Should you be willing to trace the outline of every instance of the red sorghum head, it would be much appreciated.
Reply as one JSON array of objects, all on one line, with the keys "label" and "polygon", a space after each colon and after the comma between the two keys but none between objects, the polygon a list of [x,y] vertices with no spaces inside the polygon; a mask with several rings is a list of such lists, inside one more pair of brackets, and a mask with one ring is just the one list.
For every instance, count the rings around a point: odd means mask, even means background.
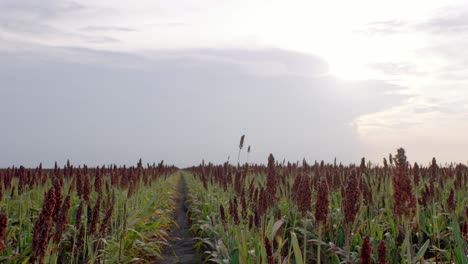
[{"label": "red sorghum head", "polygon": [[365,237],[361,249],[361,264],[371,264],[371,254],[372,250],[369,237]]},{"label": "red sorghum head", "polygon": [[395,158],[396,168],[393,178],[393,189],[394,207],[394,211],[396,215],[411,215],[415,212],[416,202],[416,198],[413,192],[412,187],[411,181],[409,177],[408,170],[408,165],[406,159],[405,150],[402,148],[400,148]]},{"label": "red sorghum head", "polygon": [[317,197],[316,204],[315,218],[317,222],[326,225],[327,223],[328,216],[329,212],[329,187],[325,177],[322,177],[322,178],[318,187]]},{"label": "red sorghum head", "polygon": [[0,252],[3,251],[4,247],[3,240],[6,234],[8,223],[8,217],[5,213],[1,212],[0,215]]},{"label": "red sorghum head", "polygon": [[55,188],[51,187],[47,193],[46,193],[44,198],[42,210],[39,217],[36,221],[33,231],[33,241],[32,245],[33,249],[32,253],[31,262],[33,263],[37,262],[41,264],[43,261],[49,240],[52,227],[52,217],[55,207]]},{"label": "red sorghum head", "polygon": [[449,210],[449,211],[453,212],[455,210],[455,206],[454,191],[455,190],[451,189],[449,196],[447,200],[447,206]]},{"label": "red sorghum head", "polygon": [[265,236],[264,239],[264,243],[267,255],[267,263],[270,264],[274,264],[273,248],[272,245],[271,241]]},{"label": "red sorghum head", "polygon": [[361,192],[359,188],[359,185],[356,173],[353,169],[347,181],[347,185],[346,186],[344,195],[343,204],[344,208],[343,209],[345,217],[345,225],[352,225],[355,219],[360,207],[360,196]]},{"label": "red sorghum head", "polygon": [[386,257],[387,256],[386,249],[386,243],[384,239],[382,239],[379,244],[377,252],[378,252],[377,264],[387,264]]}]

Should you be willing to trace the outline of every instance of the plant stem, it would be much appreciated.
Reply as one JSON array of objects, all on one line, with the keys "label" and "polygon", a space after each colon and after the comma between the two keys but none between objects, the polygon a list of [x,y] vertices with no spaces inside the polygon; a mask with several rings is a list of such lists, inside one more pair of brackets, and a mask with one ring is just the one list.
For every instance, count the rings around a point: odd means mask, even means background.
[{"label": "plant stem", "polygon": [[350,232],[346,223],[345,228],[345,249],[346,259],[346,263],[350,262],[349,261],[350,251]]},{"label": "plant stem", "polygon": [[304,246],[303,255],[303,259],[304,263],[307,263],[306,259],[307,257],[307,222],[308,224],[307,220],[303,220],[304,226],[304,239],[303,248]]},{"label": "plant stem", "polygon": [[320,251],[321,243],[320,245],[321,239],[321,225],[319,224],[318,234],[318,238],[319,242],[318,240],[317,251],[317,263],[319,264],[321,263],[320,256]]},{"label": "plant stem", "polygon": [[409,226],[407,221],[405,221],[405,228],[406,236],[407,254],[407,260],[409,264],[413,263],[412,262],[411,246],[410,235],[410,231]]}]

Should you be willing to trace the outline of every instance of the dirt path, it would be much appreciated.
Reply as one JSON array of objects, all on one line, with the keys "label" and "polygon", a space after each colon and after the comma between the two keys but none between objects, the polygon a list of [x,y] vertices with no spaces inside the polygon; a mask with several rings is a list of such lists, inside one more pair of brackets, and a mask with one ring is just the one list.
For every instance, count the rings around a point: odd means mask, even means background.
[{"label": "dirt path", "polygon": [[170,247],[165,250],[163,257],[158,263],[173,264],[183,264],[200,263],[200,260],[196,258],[195,251],[193,247],[194,244],[193,239],[191,236],[190,227],[187,215],[187,209],[184,204],[185,198],[185,181],[183,176],[181,176],[178,186],[178,197],[176,200],[176,208],[174,214],[174,218],[178,226],[173,228],[170,232],[170,235],[176,239],[171,245]]}]

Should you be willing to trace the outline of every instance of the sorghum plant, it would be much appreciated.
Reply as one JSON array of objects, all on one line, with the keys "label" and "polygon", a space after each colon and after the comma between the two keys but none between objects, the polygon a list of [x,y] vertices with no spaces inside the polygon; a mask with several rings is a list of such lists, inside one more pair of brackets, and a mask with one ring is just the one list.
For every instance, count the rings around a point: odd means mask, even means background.
[{"label": "sorghum plant", "polygon": [[55,188],[52,186],[46,194],[44,200],[42,210],[38,218],[34,227],[33,234],[33,245],[32,243],[33,250],[31,260],[33,263],[36,261],[41,264],[46,253],[47,246],[49,241],[52,228],[52,218],[55,207]]},{"label": "sorghum plant", "polygon": [[8,223],[8,217],[5,213],[1,212],[0,215],[0,252],[3,251],[4,247],[3,240],[6,234]]}]

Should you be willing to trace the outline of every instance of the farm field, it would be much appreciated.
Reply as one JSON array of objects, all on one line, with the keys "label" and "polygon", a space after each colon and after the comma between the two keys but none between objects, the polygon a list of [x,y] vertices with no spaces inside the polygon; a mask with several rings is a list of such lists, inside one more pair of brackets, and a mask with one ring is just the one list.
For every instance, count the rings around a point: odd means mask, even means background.
[{"label": "farm field", "polygon": [[143,168],[141,164],[130,168],[112,166],[93,168],[82,167],[77,169],[69,164],[63,168],[47,169],[38,168],[28,169],[23,167],[0,170],[1,187],[0,220],[0,229],[1,245],[0,262],[5,263],[143,263],[153,261],[161,256],[163,249],[171,241],[167,230],[176,224],[170,215],[175,207],[175,199],[177,195],[177,184],[180,178],[173,167],[166,167],[161,164]]},{"label": "farm field", "polygon": [[181,169],[163,164],[143,165],[141,161],[134,167],[103,166],[95,168],[75,167],[69,163],[52,169],[15,167],[0,170],[0,240],[1,244],[0,263],[276,263],[467,263],[468,247],[468,167],[462,164],[439,165],[435,159],[426,165],[410,163],[403,148],[384,160],[382,165],[375,165],[362,159],[360,165],[317,162],[279,162],[270,154],[266,164],[247,164],[239,165],[203,163],[197,166]]},{"label": "farm field", "polygon": [[219,0],[198,1],[124,0],[0,0],[0,221],[0,264],[437,264],[468,264],[468,48],[468,19],[468,0],[395,1]]}]

